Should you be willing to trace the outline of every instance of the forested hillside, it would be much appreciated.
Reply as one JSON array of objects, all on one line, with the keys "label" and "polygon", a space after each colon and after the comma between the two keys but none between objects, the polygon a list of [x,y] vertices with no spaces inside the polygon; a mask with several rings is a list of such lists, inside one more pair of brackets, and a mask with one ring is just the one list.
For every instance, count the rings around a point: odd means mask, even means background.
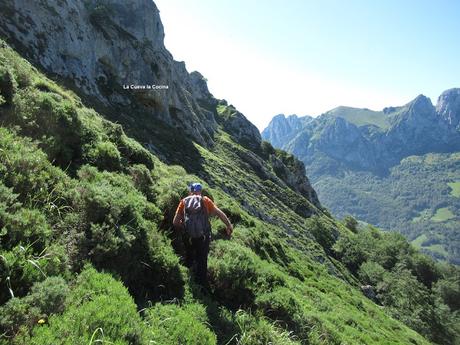
[{"label": "forested hillside", "polygon": [[460,201],[458,193],[458,187],[460,179],[460,162],[458,153],[452,154],[429,154],[422,156],[411,156],[402,160],[400,164],[392,168],[388,176],[377,178],[370,173],[362,172],[350,172],[341,177],[335,177],[329,176],[317,181],[315,188],[319,191],[322,202],[330,206],[336,216],[343,218],[350,213],[372,224],[378,224],[384,229],[400,231],[410,241],[425,252],[441,260],[447,260],[460,265],[460,234],[458,230],[460,209]]},{"label": "forested hillside", "polygon": [[458,156],[460,141],[458,125],[460,89],[451,89],[443,92],[434,108],[429,99],[421,95],[404,106],[386,108],[380,111],[347,107],[339,107],[323,114],[317,118],[277,115],[262,134],[263,138],[270,141],[276,147],[287,150],[305,163],[306,171],[323,203],[336,216],[340,218],[349,215],[387,230],[398,231],[429,255],[456,264],[460,263],[460,252],[458,199],[456,192],[459,179],[459,165]]},{"label": "forested hillside", "polygon": [[[120,94],[115,73],[110,91],[101,84],[94,99],[91,95],[93,85],[84,91],[58,73],[53,73],[41,63],[48,60],[32,47],[28,54],[35,67],[4,42],[0,40],[0,344],[346,344],[459,344],[459,269],[439,263],[420,253],[398,233],[384,233],[374,228],[357,229],[354,218],[339,223],[322,206],[304,173],[304,165],[291,155],[264,142],[244,116],[226,102],[214,99],[198,74],[170,76],[175,85],[171,98],[141,94]],[[224,235],[220,223],[213,221],[214,234],[209,259],[210,293],[201,291],[182,262],[181,234],[172,228],[172,217],[180,198],[186,196],[188,183],[202,180],[206,193],[230,218],[235,227],[231,239]],[[117,31],[113,23],[102,22],[108,27],[82,28],[102,39],[117,35],[126,39],[127,33]],[[8,23],[25,14],[19,11],[20,2],[10,2]],[[48,10],[56,21],[65,5],[47,1]],[[77,9],[104,17],[104,11],[85,4]],[[4,37],[20,51],[19,36]],[[146,17],[157,20],[154,4],[147,2],[152,10]],[[109,7],[115,19],[124,7]],[[160,69],[176,65],[169,59]],[[74,57],[73,64],[86,63]],[[193,124],[202,120],[200,129]],[[130,44],[137,40],[129,35]],[[62,59],[51,55],[47,59]]]}]

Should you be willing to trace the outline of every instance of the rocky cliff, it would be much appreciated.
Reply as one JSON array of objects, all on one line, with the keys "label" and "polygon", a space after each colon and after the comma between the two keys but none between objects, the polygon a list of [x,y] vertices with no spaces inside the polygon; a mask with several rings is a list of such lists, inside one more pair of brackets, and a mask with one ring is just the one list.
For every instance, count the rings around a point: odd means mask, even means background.
[{"label": "rocky cliff", "polygon": [[[261,137],[257,128],[232,106],[228,106],[226,101],[215,99],[208,89],[206,79],[198,72],[188,73],[184,62],[175,61],[164,45],[164,31],[159,11],[152,0],[123,0],[45,0],[38,2],[23,0],[4,0],[0,5],[0,35],[27,58],[48,75],[71,88],[110,120],[119,122],[153,152],[161,157],[178,155],[177,146],[182,147],[181,158],[170,162],[182,164],[181,159],[197,163],[193,156],[193,145],[188,139],[210,149],[215,143],[215,135],[219,129],[227,132],[241,145],[252,151],[260,151]],[[314,205],[320,206],[315,192],[304,175],[304,169],[283,166],[285,180],[283,184],[298,191],[311,200]],[[262,158],[254,154],[253,162]],[[168,147],[162,151],[156,144]],[[274,179],[273,173],[268,173],[267,178]],[[174,145],[167,146],[166,141],[174,142]],[[162,127],[155,132],[157,125]],[[162,136],[155,141],[156,135]]]},{"label": "rocky cliff", "polygon": [[85,1],[47,0],[38,2],[25,0],[2,0],[0,15],[0,34],[26,57],[35,63],[48,73],[63,79],[82,93],[92,97],[105,106],[117,108],[121,111],[129,109],[134,103],[152,117],[173,126],[182,128],[198,142],[204,145],[211,145],[213,133],[218,128],[213,113],[203,105],[213,103],[213,97],[209,92],[203,77],[198,73],[189,74],[183,62],[175,61],[164,45],[164,31],[159,12],[153,1],[145,0],[125,1],[121,0],[101,1]]},{"label": "rocky cliff", "polygon": [[436,110],[440,116],[442,116],[450,125],[454,127],[458,130],[460,130],[460,88],[454,88],[446,91],[441,94],[439,98],[436,106]]},{"label": "rocky cliff", "polygon": [[272,143],[276,147],[282,147],[284,143],[288,142],[303,128],[304,124],[308,123],[313,118],[309,116],[299,117],[295,114],[287,116],[287,117],[283,114],[279,114],[274,117],[266,129],[262,133],[263,138],[268,141]]}]

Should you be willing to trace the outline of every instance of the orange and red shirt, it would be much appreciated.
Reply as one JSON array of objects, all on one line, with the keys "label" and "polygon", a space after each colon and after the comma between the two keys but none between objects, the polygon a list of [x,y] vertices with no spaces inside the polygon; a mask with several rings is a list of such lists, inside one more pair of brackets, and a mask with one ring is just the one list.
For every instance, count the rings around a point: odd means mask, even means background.
[{"label": "orange and red shirt", "polygon": [[[205,196],[203,196],[202,199],[207,211],[208,215],[210,215],[215,211],[216,207],[212,200],[209,198]],[[178,214],[183,215],[185,206],[184,200],[182,199],[179,203],[178,207],[177,207],[175,215],[177,215]]]}]

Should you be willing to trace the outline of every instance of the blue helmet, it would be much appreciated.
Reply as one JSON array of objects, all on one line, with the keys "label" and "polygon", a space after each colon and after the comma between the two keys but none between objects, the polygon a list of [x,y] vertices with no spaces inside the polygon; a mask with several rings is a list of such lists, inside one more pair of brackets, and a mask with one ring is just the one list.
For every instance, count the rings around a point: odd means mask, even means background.
[{"label": "blue helmet", "polygon": [[202,185],[199,183],[192,183],[190,186],[190,191],[193,192],[201,192],[202,190]]}]

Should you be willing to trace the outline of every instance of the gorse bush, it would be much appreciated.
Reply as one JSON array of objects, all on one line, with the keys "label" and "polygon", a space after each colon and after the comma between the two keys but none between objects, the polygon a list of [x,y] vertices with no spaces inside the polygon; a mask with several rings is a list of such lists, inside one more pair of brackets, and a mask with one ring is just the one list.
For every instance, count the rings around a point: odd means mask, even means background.
[{"label": "gorse bush", "polygon": [[27,206],[36,207],[42,207],[43,210],[49,210],[53,206],[59,207],[62,200],[57,200],[56,195],[64,191],[70,187],[70,182],[66,175],[58,168],[51,165],[46,156],[42,151],[37,149],[30,140],[19,137],[12,132],[4,128],[0,128],[0,178],[6,187],[12,188],[13,192],[18,194],[18,200]]},{"label": "gorse bush", "polygon": [[248,307],[254,304],[255,296],[260,292],[265,291],[269,291],[275,287],[284,284],[284,279],[283,274],[276,269],[269,266],[248,249],[238,244],[226,241],[221,241],[214,244],[211,253],[209,265],[209,270],[212,284],[214,285],[216,297],[220,299],[224,304],[233,309],[237,309],[241,307]]},{"label": "gorse bush", "polygon": [[31,336],[23,334],[21,339],[24,343],[33,344],[87,344],[101,342],[120,344],[146,344],[147,340],[144,327],[133,300],[124,286],[119,282],[113,279],[110,275],[96,272],[93,268],[87,266],[78,278],[75,286],[67,298],[63,315],[52,315],[44,325],[35,327]]},{"label": "gorse bush", "polygon": [[0,95],[2,98],[3,102],[1,102],[0,106],[5,105],[11,105],[15,91],[16,93],[17,84],[12,74],[9,69],[4,66],[0,66]]},{"label": "gorse bush", "polygon": [[160,210],[153,204],[148,202],[145,197],[135,188],[133,181],[129,176],[105,172],[99,172],[94,167],[84,166],[78,173],[80,181],[78,188],[79,194],[75,196],[73,210],[79,214],[81,229],[76,230],[85,234],[79,246],[84,251],[80,256],[89,258],[99,268],[103,268],[119,273],[126,284],[136,296],[150,297],[162,295],[169,296],[181,295],[183,282],[178,265],[178,260],[169,246],[165,237],[156,228],[161,219]]},{"label": "gorse bush", "polygon": [[62,168],[66,168],[74,161],[79,162],[82,158],[82,138],[84,138],[84,129],[76,107],[72,101],[65,99],[59,94],[48,92],[42,92],[26,89],[17,93],[14,100],[15,112],[5,120],[12,124],[20,127],[21,134],[35,138],[40,138],[40,145],[47,154],[50,160],[53,161]]},{"label": "gorse bush", "polygon": [[207,318],[205,310],[203,306],[197,304],[193,305],[186,305],[182,308],[174,304],[164,305],[158,304],[146,311],[146,322],[148,326],[148,333],[150,342],[167,345],[184,344],[196,344],[211,345],[216,344],[216,335],[206,326]]},{"label": "gorse bush", "polygon": [[152,173],[145,165],[141,164],[137,164],[132,166],[128,170],[129,174],[133,181],[135,187],[146,197],[149,202],[154,202],[156,198],[156,194],[154,188],[154,178]]},{"label": "gorse bush", "polygon": [[41,282],[38,282],[33,285],[29,294],[21,298],[12,298],[0,308],[0,329],[7,337],[12,337],[24,326],[31,329],[40,319],[45,320],[53,314],[61,313],[64,309],[64,303],[69,291],[68,285],[62,277],[50,277]]},{"label": "gorse bush", "polygon": [[32,285],[36,282],[43,281],[47,276],[60,275],[68,275],[68,260],[65,251],[63,247],[53,243],[40,253],[35,253],[30,246],[24,247],[21,245],[16,246],[8,251],[0,250],[0,280],[1,284],[0,297],[1,304],[14,296],[17,297],[25,296]]},{"label": "gorse bush", "polygon": [[121,166],[121,157],[120,153],[117,148],[113,143],[105,141],[106,142],[98,142],[86,152],[88,162],[93,165],[96,166],[102,170],[119,170]]}]

